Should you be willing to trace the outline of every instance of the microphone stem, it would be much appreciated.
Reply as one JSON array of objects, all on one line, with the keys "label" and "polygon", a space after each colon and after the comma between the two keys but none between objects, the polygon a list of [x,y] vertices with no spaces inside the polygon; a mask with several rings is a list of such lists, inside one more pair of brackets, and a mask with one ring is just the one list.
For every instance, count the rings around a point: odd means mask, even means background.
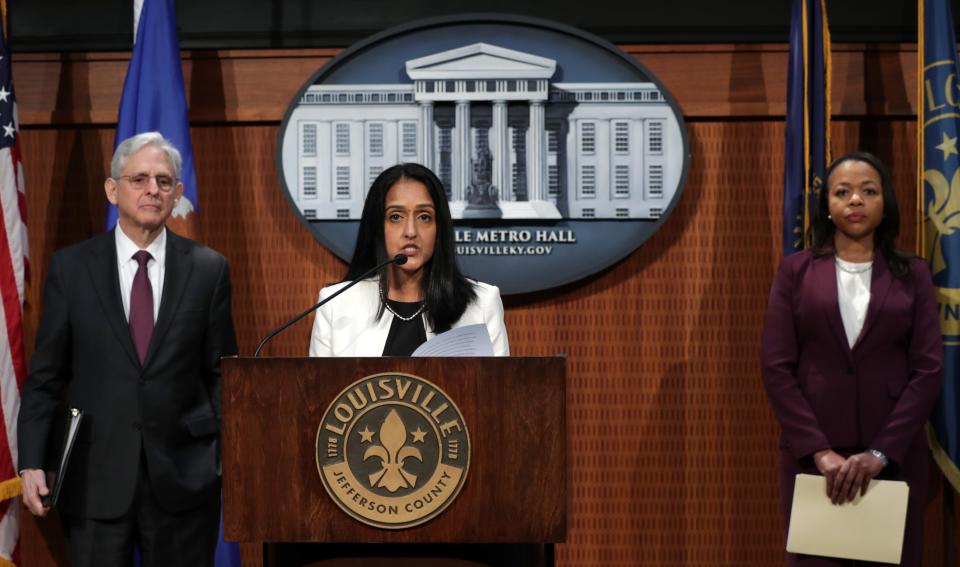
[{"label": "microphone stem", "polygon": [[[276,336],[314,311],[360,282],[389,264],[396,263],[400,264],[405,262],[406,258],[402,255],[398,255],[372,268],[330,296],[300,313],[284,324],[270,333],[260,342],[255,351],[254,358],[259,357],[260,352],[266,344]],[[399,261],[398,257],[404,259]]]}]

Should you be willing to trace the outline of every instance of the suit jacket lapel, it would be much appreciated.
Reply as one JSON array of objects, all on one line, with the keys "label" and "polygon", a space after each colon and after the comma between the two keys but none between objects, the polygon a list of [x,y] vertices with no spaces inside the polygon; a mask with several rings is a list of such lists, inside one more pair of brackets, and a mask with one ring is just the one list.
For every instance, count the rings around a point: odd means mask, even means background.
[{"label": "suit jacket lapel", "polygon": [[874,256],[873,267],[871,277],[870,298],[866,315],[863,326],[856,342],[855,347],[860,345],[868,332],[877,319],[892,283],[893,275],[890,271],[886,260],[882,254],[878,251]]},{"label": "suit jacket lapel", "polygon": [[393,319],[391,314],[387,313],[365,334],[358,350],[358,356],[364,356],[377,357],[382,356],[385,345]]},{"label": "suit jacket lapel", "polygon": [[[374,321],[379,304],[379,298],[378,302],[369,315],[369,317],[357,317],[359,323],[369,327],[358,337],[357,356],[366,356],[377,357],[382,356],[385,345],[393,320],[393,316],[389,311],[385,311],[379,321]],[[377,294],[373,297],[379,297]]]},{"label": "suit jacket lapel", "polygon": [[148,366],[155,357],[177,311],[191,273],[192,267],[190,260],[190,248],[184,240],[167,228],[167,237],[164,281],[159,312],[143,367]]},{"label": "suit jacket lapel", "polygon": [[90,252],[91,260],[88,264],[88,270],[93,281],[98,299],[106,319],[116,338],[135,366],[139,367],[140,363],[134,347],[128,323],[124,312],[120,289],[115,236],[113,230],[101,236],[96,246],[91,247]]},{"label": "suit jacket lapel", "polygon": [[836,267],[834,256],[832,254],[813,258],[813,274],[817,292],[821,294],[824,304],[828,306],[828,325],[841,347],[849,357],[851,350],[846,335],[840,313],[838,296]]}]

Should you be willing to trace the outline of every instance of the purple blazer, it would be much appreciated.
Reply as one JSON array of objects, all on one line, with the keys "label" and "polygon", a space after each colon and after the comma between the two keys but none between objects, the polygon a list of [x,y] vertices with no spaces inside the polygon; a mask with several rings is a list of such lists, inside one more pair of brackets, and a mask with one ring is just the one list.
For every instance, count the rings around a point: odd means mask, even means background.
[{"label": "purple blazer", "polygon": [[[852,350],[849,346],[839,310],[835,261],[833,254],[817,257],[807,250],[782,259],[772,285],[762,339],[762,372],[766,390],[781,428],[779,468],[782,510],[788,526],[796,473],[819,474],[810,456],[821,449],[858,451],[870,448],[883,452],[891,461],[880,477],[906,481],[910,488],[902,566],[922,566],[922,526],[926,501],[929,455],[923,428],[939,395],[942,379],[943,348],[934,288],[928,266],[920,259],[911,259],[911,271],[905,279],[895,278],[882,254],[875,255],[871,283],[871,296],[863,328]],[[824,567],[850,564],[843,560],[788,554],[789,567]]]},{"label": "purple blazer", "polygon": [[835,262],[833,254],[817,257],[807,250],[782,259],[771,289],[762,342],[762,371],[766,390],[782,429],[781,446],[796,461],[824,448],[871,448],[883,452],[894,464],[901,465],[913,446],[926,444],[922,431],[939,394],[942,378],[943,349],[934,288],[928,265],[917,257],[911,260],[911,272],[904,280],[893,276],[883,255],[876,254],[872,272],[871,296],[863,329],[852,350],[848,344],[839,310]]}]

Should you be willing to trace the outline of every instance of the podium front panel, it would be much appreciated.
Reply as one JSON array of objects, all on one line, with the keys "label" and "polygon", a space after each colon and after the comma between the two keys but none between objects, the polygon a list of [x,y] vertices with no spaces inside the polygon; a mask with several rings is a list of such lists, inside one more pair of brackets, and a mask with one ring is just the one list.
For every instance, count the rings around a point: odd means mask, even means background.
[{"label": "podium front panel", "polygon": [[[412,542],[456,543],[563,542],[566,531],[566,473],[565,359],[561,357],[483,358],[300,358],[226,359],[222,362],[223,388],[222,444],[225,539],[236,541],[273,542]],[[465,479],[458,495],[439,515],[411,528],[389,529],[368,525],[350,515],[328,495],[318,469],[318,430],[329,406],[347,387],[364,378],[381,373],[411,374],[437,386],[454,402],[469,433],[470,457]]]}]

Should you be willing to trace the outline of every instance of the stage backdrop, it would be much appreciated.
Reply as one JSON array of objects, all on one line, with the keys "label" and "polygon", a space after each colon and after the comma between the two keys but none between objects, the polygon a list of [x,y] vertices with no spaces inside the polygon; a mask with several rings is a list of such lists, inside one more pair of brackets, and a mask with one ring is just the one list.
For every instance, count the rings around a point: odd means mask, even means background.
[{"label": "stage backdrop", "polygon": [[[668,222],[643,247],[599,275],[549,292],[506,298],[506,318],[514,355],[567,354],[569,362],[569,543],[557,547],[558,564],[565,567],[688,566],[766,567],[783,564],[784,539],[775,472],[777,427],[761,385],[758,356],[761,322],[768,290],[779,256],[787,47],[783,45],[622,46],[660,78],[677,99],[688,123],[692,161],[684,195]],[[337,50],[184,51],[204,241],[230,258],[234,291],[234,311],[242,355],[249,355],[263,334],[315,300],[318,289],[343,277],[346,265],[320,246],[299,223],[281,193],[274,162],[276,138],[283,111],[304,80]],[[33,272],[27,320],[30,346],[40,310],[40,289],[52,251],[100,232],[104,216],[103,182],[113,141],[117,105],[128,53],[23,54],[14,60],[14,73],[21,110]],[[915,224],[915,45],[835,45],[834,49],[833,140],[835,154],[859,147],[877,153],[892,166],[904,221],[900,245],[912,250]],[[30,566],[65,565],[57,523],[24,521],[23,563]],[[936,488],[927,514],[927,566],[943,565],[941,495]],[[310,323],[303,322],[272,343],[267,354],[305,356]],[[249,567],[256,555],[245,549]]]}]

